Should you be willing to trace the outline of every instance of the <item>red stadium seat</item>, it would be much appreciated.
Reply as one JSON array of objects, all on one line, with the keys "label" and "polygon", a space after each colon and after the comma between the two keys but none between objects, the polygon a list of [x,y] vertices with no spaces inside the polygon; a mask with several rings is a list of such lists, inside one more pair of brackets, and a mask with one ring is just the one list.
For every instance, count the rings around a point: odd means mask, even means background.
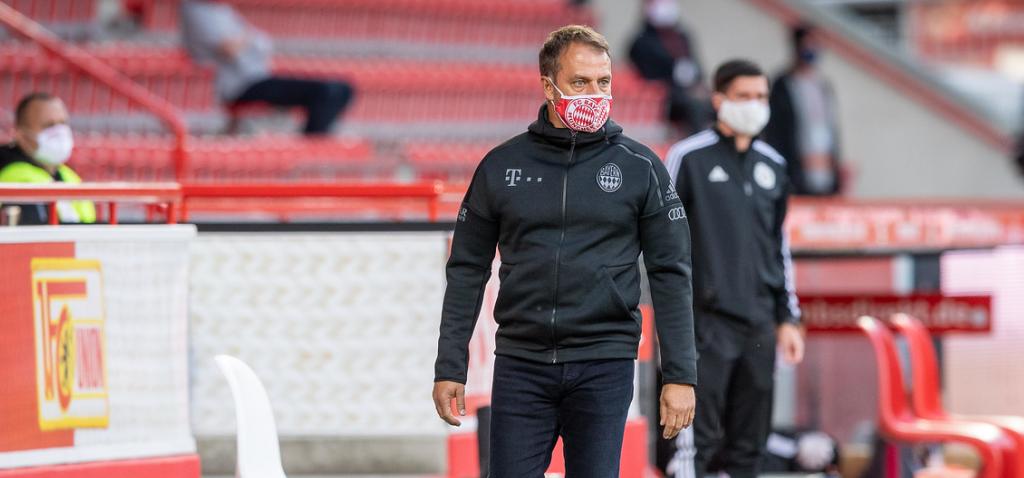
[{"label": "red stadium seat", "polygon": [[89,23],[95,19],[98,1],[94,0],[4,0],[8,5],[36,21],[46,24],[65,23]]},{"label": "red stadium seat", "polygon": [[435,179],[459,182],[468,182],[471,178],[474,170],[484,156],[496,146],[496,142],[420,141],[407,141],[400,147],[400,154],[415,170],[419,179]]},{"label": "red stadium seat", "polygon": [[961,422],[974,422],[989,423],[999,427],[1015,441],[1018,452],[1009,463],[1004,462],[1004,467],[1010,465],[1017,471],[1010,476],[1024,476],[1024,422],[1024,418],[1015,416],[981,416],[948,414],[942,404],[938,362],[929,331],[920,321],[906,314],[895,314],[891,321],[905,337],[909,346],[913,385],[912,402],[914,411],[917,416],[928,419]]},{"label": "red stadium seat", "polygon": [[[489,151],[499,144],[494,141],[463,141],[449,140],[445,141],[431,140],[416,141],[411,140],[403,142],[400,148],[400,156],[417,171],[419,179],[436,179],[459,182],[468,182],[479,163]],[[662,161],[669,146],[662,144],[655,144],[650,146]]]},{"label": "red stadium seat", "polygon": [[877,364],[879,397],[878,401],[879,427],[882,434],[892,440],[915,443],[952,441],[966,444],[974,448],[982,459],[982,468],[978,478],[1012,477],[1012,465],[1007,469],[1004,457],[1012,456],[1016,450],[1014,442],[999,428],[991,424],[952,422],[914,417],[908,405],[902,377],[902,369],[893,336],[881,321],[867,316],[858,319],[859,326],[867,336],[873,347]]},{"label": "red stadium seat", "polygon": [[[214,180],[223,182],[308,180],[335,177],[360,177],[373,166],[374,152],[370,142],[360,139],[310,138],[290,136],[262,136],[249,138],[223,137],[193,139],[189,146],[193,176],[198,180]],[[92,181],[117,180],[146,181],[169,179],[173,177],[173,141],[167,137],[87,135],[78,136],[72,164],[84,177]]]},{"label": "red stadium seat", "polygon": [[[283,75],[332,79],[345,79],[354,83],[357,93],[352,110],[346,113],[346,120],[406,122],[492,120],[532,121],[539,105],[539,75],[533,67],[463,62],[399,61],[322,59],[284,57],[275,59],[275,71]],[[89,48],[92,53],[148,89],[181,109],[200,112],[214,110],[213,73],[210,69],[193,65],[181,50],[119,45],[115,44]],[[0,50],[0,72],[13,72],[10,77],[0,79],[17,85],[59,83],[73,113],[110,111],[111,103],[89,94],[98,92],[86,78],[76,78],[57,62],[48,58],[33,47],[13,47]],[[627,69],[616,70],[613,90],[616,100],[613,117],[622,124],[660,124],[665,93],[661,85],[644,81]],[[8,89],[13,94],[3,99],[12,104],[17,96],[27,91],[28,87]]]},{"label": "red stadium seat", "polygon": [[[394,58],[370,55],[334,56],[330,53],[275,56],[274,71],[280,75],[343,80],[353,83],[357,95],[342,120],[354,131],[386,144],[399,140],[400,155],[420,177],[464,181],[497,138],[532,122],[541,103],[539,75],[532,60],[525,64],[520,51],[533,50],[549,31],[568,22],[591,23],[592,16],[588,8],[569,7],[564,0],[520,0],[498,3],[461,0],[228,0],[250,21],[282,40],[338,43],[353,39],[372,44],[420,45],[424,53]],[[166,132],[158,117],[124,100],[124,96],[66,66],[34,44],[8,40],[0,48],[0,109],[11,110],[18,99],[31,91],[46,90],[64,99],[81,140],[76,160],[91,179],[166,179],[171,177],[171,141],[146,135]],[[76,54],[95,56],[182,112],[192,133],[221,132],[230,119],[262,115],[274,109],[255,103],[224,109],[215,92],[213,68],[194,64],[181,49],[147,41],[80,43]],[[204,178],[244,179],[313,177],[320,175],[349,174],[361,165],[365,178],[386,173],[394,165],[376,163],[369,143],[332,150],[327,157],[311,158],[308,144],[297,149],[290,162],[271,158],[285,151],[277,143],[254,149],[261,139],[233,145],[223,138],[191,140],[192,172]],[[646,82],[624,67],[614,73],[615,119],[635,135],[638,127],[649,137],[659,134],[666,93],[661,85]],[[64,18],[87,22],[95,20],[95,0],[13,0],[13,5],[37,19]],[[153,29],[177,34],[180,0],[122,0],[125,10]],[[469,56],[438,55],[441,59],[431,57],[430,48],[441,52],[455,44],[464,45]],[[442,147],[418,144],[408,138],[453,138]],[[273,124],[261,118],[256,129]],[[495,51],[484,58],[475,53]]]},{"label": "red stadium seat", "polygon": [[[448,44],[535,45],[553,29],[568,23],[593,24],[594,18],[588,9],[568,7],[563,0],[524,0],[505,2],[481,2],[473,0],[230,0],[231,4],[250,22],[276,38],[303,38],[389,40],[409,40],[421,42]],[[174,31],[178,29],[179,1],[161,0],[132,0],[132,8],[141,13],[144,25],[153,30]]]}]

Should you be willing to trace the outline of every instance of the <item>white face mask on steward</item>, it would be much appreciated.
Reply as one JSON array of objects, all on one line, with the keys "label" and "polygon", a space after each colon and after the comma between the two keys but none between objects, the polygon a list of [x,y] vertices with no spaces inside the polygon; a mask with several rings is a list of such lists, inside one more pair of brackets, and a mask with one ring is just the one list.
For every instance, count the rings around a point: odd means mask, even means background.
[{"label": "white face mask on steward", "polygon": [[36,139],[38,146],[32,158],[42,164],[49,166],[59,166],[67,162],[71,155],[74,143],[71,129],[66,125],[55,125],[43,130],[37,135]]},{"label": "white face mask on steward", "polygon": [[745,136],[754,136],[761,132],[768,123],[770,116],[769,106],[763,101],[757,100],[739,101],[723,100],[717,116],[736,133]]}]

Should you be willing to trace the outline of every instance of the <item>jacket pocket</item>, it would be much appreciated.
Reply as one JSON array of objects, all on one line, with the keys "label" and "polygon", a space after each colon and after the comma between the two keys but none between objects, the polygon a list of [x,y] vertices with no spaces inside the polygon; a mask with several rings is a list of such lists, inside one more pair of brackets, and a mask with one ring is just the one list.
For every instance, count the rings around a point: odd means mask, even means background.
[{"label": "jacket pocket", "polygon": [[500,265],[498,272],[499,285],[497,297],[494,304],[493,316],[499,325],[503,324],[508,316],[514,314],[513,308],[516,304],[521,302],[523,297],[523,291],[520,286],[515,285],[515,264],[502,262]]},{"label": "jacket pocket", "polygon": [[500,262],[498,277],[501,284],[505,283],[508,277],[511,273],[515,266],[516,265],[512,263]]},{"label": "jacket pocket", "polygon": [[602,268],[602,278],[614,303],[621,312],[633,318],[639,327],[638,314],[633,313],[638,310],[640,295],[640,282],[638,264],[634,263],[622,265],[606,266]]}]

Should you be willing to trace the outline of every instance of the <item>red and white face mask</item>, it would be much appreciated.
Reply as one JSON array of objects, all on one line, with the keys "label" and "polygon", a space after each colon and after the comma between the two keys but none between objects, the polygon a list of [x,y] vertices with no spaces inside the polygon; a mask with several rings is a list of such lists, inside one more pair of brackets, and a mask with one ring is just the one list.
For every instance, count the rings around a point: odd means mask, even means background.
[{"label": "red and white face mask", "polygon": [[602,128],[610,115],[612,96],[603,94],[591,95],[564,95],[550,78],[548,80],[560,95],[560,99],[552,102],[559,117],[565,126],[576,131],[590,133],[596,132]]}]

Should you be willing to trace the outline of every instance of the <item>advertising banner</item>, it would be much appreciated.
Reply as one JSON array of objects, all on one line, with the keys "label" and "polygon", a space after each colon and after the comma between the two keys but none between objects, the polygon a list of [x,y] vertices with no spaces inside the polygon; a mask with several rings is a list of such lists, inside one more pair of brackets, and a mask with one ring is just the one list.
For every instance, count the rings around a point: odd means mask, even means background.
[{"label": "advertising banner", "polygon": [[187,360],[187,290],[188,246],[195,233],[193,226],[83,226],[79,227],[0,228],[0,288],[5,296],[0,302],[0,411],[0,469],[187,455],[196,451],[189,424]]}]

